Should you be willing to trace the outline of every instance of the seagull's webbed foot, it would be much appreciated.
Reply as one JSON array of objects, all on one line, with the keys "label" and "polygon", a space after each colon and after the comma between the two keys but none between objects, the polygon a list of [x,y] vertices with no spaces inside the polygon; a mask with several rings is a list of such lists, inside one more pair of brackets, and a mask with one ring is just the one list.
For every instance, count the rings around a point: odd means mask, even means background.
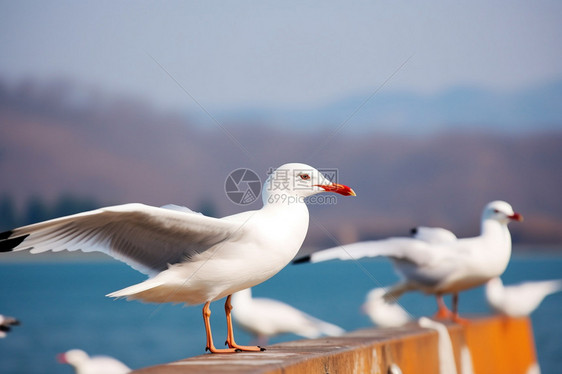
[{"label": "seagull's webbed foot", "polygon": [[470,320],[465,318],[460,317],[457,312],[457,314],[453,314],[452,318],[451,319],[452,321],[461,325],[466,326],[470,324]]},{"label": "seagull's webbed foot", "polygon": [[219,349],[213,346],[207,346],[204,350],[214,354],[215,353],[236,353],[241,352],[241,350],[233,348],[231,348]]},{"label": "seagull's webbed foot", "polygon": [[225,343],[225,345],[227,345],[231,348],[237,349],[240,352],[262,352],[266,350],[267,349],[260,346],[248,346],[240,345],[233,341],[229,342],[228,339]]}]

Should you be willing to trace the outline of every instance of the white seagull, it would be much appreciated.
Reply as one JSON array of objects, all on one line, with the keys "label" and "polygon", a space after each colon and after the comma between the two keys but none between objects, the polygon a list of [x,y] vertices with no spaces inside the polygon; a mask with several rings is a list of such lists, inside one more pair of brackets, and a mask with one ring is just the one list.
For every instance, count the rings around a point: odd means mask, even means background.
[{"label": "white seagull", "polygon": [[362,307],[363,310],[369,317],[374,324],[380,327],[397,327],[402,326],[412,320],[411,316],[399,304],[394,301],[389,301],[385,300],[384,296],[387,291],[383,288],[375,288],[368,292],[366,296],[366,299]]},{"label": "white seagull", "polygon": [[492,279],[486,284],[485,291],[487,302],[498,313],[513,317],[521,317],[530,315],[540,304],[546,296],[558,292],[562,290],[562,280],[532,281],[508,286],[504,286],[500,278],[498,277]]},{"label": "white seagull", "polygon": [[[513,220],[522,221],[522,216],[514,212],[511,205],[503,201],[494,201],[487,204],[483,210],[481,224],[481,233],[478,237],[456,239],[455,234],[442,232],[434,235],[426,229],[421,238],[390,238],[382,240],[361,242],[319,251],[295,261],[295,263],[310,262],[315,263],[334,259],[347,260],[366,257],[387,256],[393,260],[395,268],[404,280],[391,288],[384,297],[390,300],[397,298],[404,292],[415,290],[437,295],[439,303],[443,294],[453,294],[453,320],[460,322],[458,314],[458,292],[482,285],[489,280],[500,275],[505,271],[511,255],[511,238],[507,225]],[[440,305],[438,317],[446,316]]]},{"label": "white seagull", "polygon": [[242,328],[257,338],[259,343],[266,344],[268,339],[273,336],[285,333],[292,333],[310,339],[317,338],[323,335],[332,336],[339,336],[346,332],[342,328],[311,316],[287,304],[280,301],[268,298],[253,298],[251,288],[236,292],[232,296],[232,302],[233,308],[232,315],[235,322]]},{"label": "white seagull", "polygon": [[87,353],[79,349],[73,349],[58,355],[57,358],[60,363],[72,365],[75,370],[76,374],[123,374],[131,372],[131,369],[117,359],[107,356],[94,356],[90,357]]},{"label": "white seagull", "polygon": [[4,338],[6,337],[8,332],[11,331],[12,326],[19,325],[20,321],[15,318],[6,316],[0,314],[0,338]]},{"label": "white seagull", "polygon": [[[192,305],[204,304],[203,314],[207,337],[206,348],[213,353],[264,350],[259,347],[240,346],[234,342],[230,313],[232,293],[261,283],[273,276],[289,263],[299,250],[308,230],[309,214],[304,198],[325,191],[338,193],[347,196],[356,196],[352,188],[332,182],[311,166],[292,162],[275,170],[264,184],[262,192],[263,206],[260,210],[248,211],[218,219],[205,216],[177,206],[155,207],[139,204],[128,204],[104,208],[42,222],[0,233],[0,252],[29,250],[33,253],[64,250],[101,251],[150,276],[146,281],[109,294],[108,297],[121,297],[159,303],[172,302]],[[226,342],[230,348],[217,350],[213,343],[210,322],[210,302],[226,297],[225,305],[228,335]]]}]

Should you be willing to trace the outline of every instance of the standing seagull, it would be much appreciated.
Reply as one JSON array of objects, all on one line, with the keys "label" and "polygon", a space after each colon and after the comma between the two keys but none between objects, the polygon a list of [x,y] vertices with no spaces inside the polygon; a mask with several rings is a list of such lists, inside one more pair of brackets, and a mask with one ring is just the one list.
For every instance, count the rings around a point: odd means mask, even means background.
[{"label": "standing seagull", "polygon": [[540,304],[546,296],[557,292],[562,291],[562,280],[532,281],[509,286],[504,286],[500,278],[498,277],[490,280],[486,285],[485,292],[488,304],[498,313],[513,317],[521,317],[530,315]]},{"label": "standing seagull", "polygon": [[404,292],[415,290],[437,295],[439,301],[442,294],[453,294],[453,310],[452,319],[458,322],[462,321],[458,315],[458,292],[482,285],[489,280],[500,275],[505,271],[511,255],[511,238],[507,225],[513,220],[522,221],[522,216],[514,212],[511,205],[503,201],[494,201],[487,204],[483,210],[481,224],[481,234],[477,237],[457,239],[452,234],[440,233],[440,239],[425,231],[425,239],[415,238],[391,238],[383,240],[361,242],[320,251],[295,261],[295,263],[310,262],[315,263],[334,259],[347,260],[366,257],[387,256],[393,260],[395,268],[404,280],[391,288],[384,296],[389,300],[397,298]]},{"label": "standing seagull", "polygon": [[337,336],[342,335],[345,331],[339,327],[311,316],[287,304],[280,301],[268,298],[253,298],[251,288],[236,292],[232,296],[232,303],[234,307],[232,314],[234,320],[245,330],[256,337],[260,343],[266,344],[269,337],[280,334],[287,333],[291,333],[305,337],[310,339],[317,338],[323,335],[332,336]]},{"label": "standing seagull", "polygon": [[[308,230],[309,214],[304,198],[325,191],[338,193],[345,196],[356,196],[350,187],[331,182],[317,170],[305,164],[291,163],[277,168],[267,180],[262,190],[263,206],[260,210],[248,211],[219,219],[205,216],[177,206],[159,208],[140,204],[129,204],[109,207],[51,220],[19,228],[0,234],[0,252],[29,250],[33,253],[64,250],[101,251],[150,276],[146,281],[109,294],[108,297],[123,297],[158,303],[173,302],[193,305],[204,304],[203,313],[207,339],[206,348],[213,353],[264,350],[259,347],[239,346],[234,340],[231,318],[231,293],[254,286],[272,277],[290,262],[299,250]],[[213,343],[210,322],[210,302],[226,297],[225,306],[227,325],[227,349],[216,349]]]}]

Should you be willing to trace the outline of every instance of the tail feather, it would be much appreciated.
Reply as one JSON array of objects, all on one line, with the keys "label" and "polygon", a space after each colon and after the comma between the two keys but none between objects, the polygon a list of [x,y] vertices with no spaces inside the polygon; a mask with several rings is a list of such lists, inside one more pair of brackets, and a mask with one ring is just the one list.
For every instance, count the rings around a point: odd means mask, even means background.
[{"label": "tail feather", "polygon": [[106,297],[117,298],[138,299],[140,298],[145,299],[141,295],[144,293],[154,289],[164,284],[160,282],[154,282],[152,278],[145,281],[119,290],[118,290],[106,295]]},{"label": "tail feather", "polygon": [[544,284],[548,290],[548,294],[556,293],[557,292],[562,291],[562,279],[560,280],[556,280],[544,281]]},{"label": "tail feather", "polygon": [[306,325],[302,325],[298,330],[293,332],[306,338],[313,339],[318,338],[322,336],[340,336],[345,333],[345,330],[333,324],[324,321],[309,315],[305,315],[306,321]]},{"label": "tail feather", "polygon": [[338,326],[324,321],[318,320],[317,323],[318,328],[322,333],[323,335],[330,336],[340,336],[344,334],[345,330]]}]

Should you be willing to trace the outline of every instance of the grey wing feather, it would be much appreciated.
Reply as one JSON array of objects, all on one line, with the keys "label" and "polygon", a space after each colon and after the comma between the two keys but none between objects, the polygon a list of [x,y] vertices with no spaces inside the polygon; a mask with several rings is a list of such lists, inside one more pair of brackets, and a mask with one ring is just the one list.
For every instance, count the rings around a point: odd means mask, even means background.
[{"label": "grey wing feather", "polygon": [[126,204],[77,214],[18,228],[1,237],[0,244],[10,241],[14,242],[13,251],[28,250],[35,253],[66,250],[70,251],[81,250],[85,252],[99,251],[125,262],[141,272],[152,275],[168,268],[170,264],[181,262],[235,235],[241,225],[235,222],[209,217],[187,210],[160,208],[139,204]]}]

